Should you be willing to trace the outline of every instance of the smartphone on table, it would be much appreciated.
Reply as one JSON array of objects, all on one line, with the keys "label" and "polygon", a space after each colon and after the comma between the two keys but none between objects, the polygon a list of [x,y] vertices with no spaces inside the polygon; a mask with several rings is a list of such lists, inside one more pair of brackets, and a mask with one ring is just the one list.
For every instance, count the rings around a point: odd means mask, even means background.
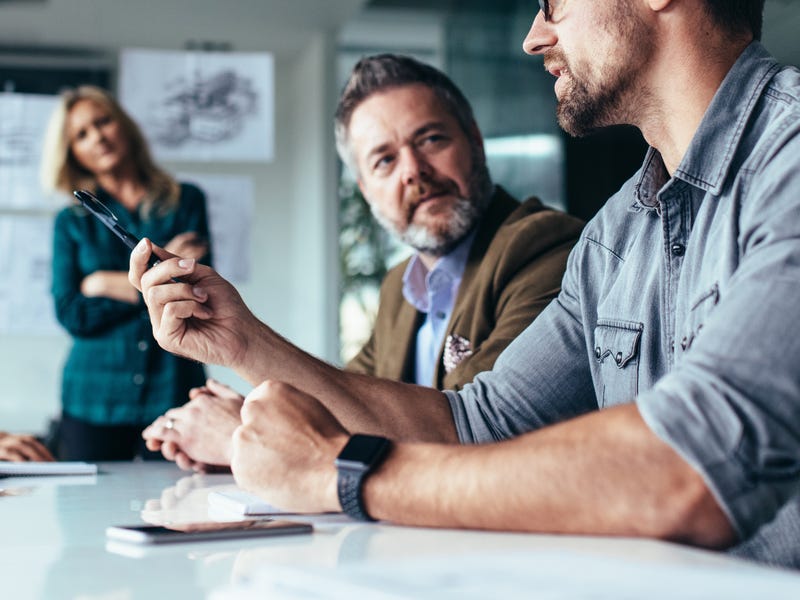
[{"label": "smartphone on table", "polygon": [[[140,240],[121,226],[115,214],[92,193],[86,190],[76,190],[72,193],[81,203],[85,209],[99,220],[121,240],[130,250],[134,249]],[[150,268],[156,265],[161,261],[152,253],[147,263]]]},{"label": "smartphone on table", "polygon": [[267,519],[248,520],[229,522],[202,522],[175,524],[163,526],[145,524],[112,526],[106,529],[106,534],[109,539],[140,544],[153,544],[248,538],[283,535],[308,534],[313,532],[313,526],[308,523],[295,522]]}]

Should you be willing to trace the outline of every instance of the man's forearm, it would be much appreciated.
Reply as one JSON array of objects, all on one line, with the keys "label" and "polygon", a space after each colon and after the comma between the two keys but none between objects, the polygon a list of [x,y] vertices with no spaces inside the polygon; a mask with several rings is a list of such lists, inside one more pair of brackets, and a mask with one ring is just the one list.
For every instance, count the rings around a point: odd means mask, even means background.
[{"label": "man's forearm", "polygon": [[366,507],[373,517],[413,525],[554,533],[642,536],[681,541],[709,547],[723,547],[736,541],[733,529],[699,475],[646,427],[633,404],[588,415],[501,443],[470,447],[414,444],[397,444],[382,467],[367,479],[364,491]]},{"label": "man's forearm", "polygon": [[230,366],[254,386],[267,379],[283,381],[315,397],[329,409],[349,431],[384,435],[399,440],[441,442],[457,442],[458,439],[449,404],[445,396],[437,390],[344,371],[314,357],[295,346],[263,323],[250,335],[244,357],[240,364]]}]

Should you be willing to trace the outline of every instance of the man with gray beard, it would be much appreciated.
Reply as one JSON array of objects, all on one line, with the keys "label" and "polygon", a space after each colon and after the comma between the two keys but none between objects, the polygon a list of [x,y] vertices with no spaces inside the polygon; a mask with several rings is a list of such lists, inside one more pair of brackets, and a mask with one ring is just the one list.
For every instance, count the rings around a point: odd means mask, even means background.
[{"label": "man with gray beard", "polygon": [[[567,258],[583,227],[582,221],[545,207],[534,197],[521,204],[490,180],[481,136],[468,101],[450,79],[436,69],[407,57],[386,54],[364,58],[355,66],[341,96],[335,119],[336,144],[341,158],[355,176],[377,222],[416,253],[388,273],[382,285],[375,326],[369,341],[346,367],[348,371],[443,389],[459,390],[481,372],[491,369],[499,353],[526,328],[558,293]],[[186,469],[230,464],[230,436],[240,422],[241,395],[210,379],[206,386],[191,391],[191,402],[160,417],[143,433],[149,445]]]},{"label": "man with gray beard", "polygon": [[362,59],[354,68],[337,108],[335,130],[339,155],[355,176],[377,222],[417,253],[388,273],[382,286],[377,319],[371,338],[347,366],[348,370],[443,389],[460,389],[479,372],[491,369],[499,353],[525,328],[558,293],[567,256],[583,226],[581,222],[562,213],[547,209],[534,197],[520,205],[501,188],[493,185],[486,165],[482,138],[469,104],[457,87],[442,72],[407,57],[385,54]]}]

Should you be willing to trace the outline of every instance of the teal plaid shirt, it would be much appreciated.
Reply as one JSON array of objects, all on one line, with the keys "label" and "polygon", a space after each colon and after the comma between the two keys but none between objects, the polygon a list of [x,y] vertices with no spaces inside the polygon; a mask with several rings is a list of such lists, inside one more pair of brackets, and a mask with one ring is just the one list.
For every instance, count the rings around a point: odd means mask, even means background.
[{"label": "teal plaid shirt", "polygon": [[[62,388],[62,408],[70,416],[100,425],[143,425],[149,423],[166,410],[185,403],[190,388],[204,384],[205,374],[201,364],[174,356],[160,349],[152,336],[150,321],[143,300],[134,305],[106,298],[87,298],[80,293],[80,284],[84,277],[98,270],[128,271],[129,249],[103,225],[78,205],[63,209],[56,218],[54,233],[52,292],[58,321],[73,336],[74,342],[63,369]],[[121,226],[139,238],[147,237],[161,246],[181,232],[194,231],[208,239],[209,234],[204,194],[192,185],[182,184],[179,204],[172,212],[143,219],[136,213],[131,213],[101,189],[97,195],[117,216]],[[210,253],[201,261],[210,265]]]}]

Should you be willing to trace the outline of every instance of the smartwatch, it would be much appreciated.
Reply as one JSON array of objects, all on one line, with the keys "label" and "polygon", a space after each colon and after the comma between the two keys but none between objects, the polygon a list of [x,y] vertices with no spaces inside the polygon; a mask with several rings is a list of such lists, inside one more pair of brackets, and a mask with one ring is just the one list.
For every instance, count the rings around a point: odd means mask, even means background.
[{"label": "smartwatch", "polygon": [[391,441],[384,437],[360,434],[353,434],[335,461],[335,465],[337,469],[337,490],[339,501],[344,512],[355,519],[370,521],[375,521],[367,512],[364,506],[362,493],[363,481],[383,460],[391,446]]}]

